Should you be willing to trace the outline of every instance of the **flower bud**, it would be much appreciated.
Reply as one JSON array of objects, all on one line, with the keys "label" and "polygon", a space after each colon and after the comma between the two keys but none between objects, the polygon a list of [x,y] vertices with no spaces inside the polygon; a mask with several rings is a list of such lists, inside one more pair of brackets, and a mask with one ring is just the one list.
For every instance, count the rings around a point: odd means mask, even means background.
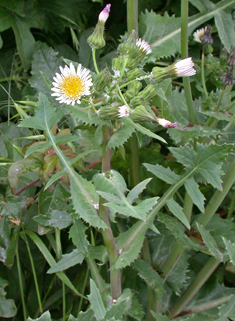
[{"label": "flower bud", "polygon": [[111,4],[107,4],[105,8],[101,11],[99,15],[99,19],[97,24],[92,34],[88,37],[87,41],[90,46],[92,50],[102,48],[104,47],[106,43],[104,39],[104,26],[107,19],[109,15]]},{"label": "flower bud", "polygon": [[138,55],[139,51],[138,47],[136,45],[136,34],[135,30],[132,30],[132,31],[126,41],[125,41],[119,45],[117,49],[122,55],[126,57],[133,58],[137,55]]},{"label": "flower bud", "polygon": [[123,57],[119,57],[117,58],[113,58],[112,61],[112,68],[114,71],[118,71],[122,70],[123,66],[123,62],[124,58]]},{"label": "flower bud", "polygon": [[157,118],[157,122],[162,126],[166,128],[173,128],[177,127],[177,122],[172,123],[169,121],[163,118]]},{"label": "flower bud", "polygon": [[131,116],[132,120],[135,122],[143,122],[145,121],[156,122],[157,120],[156,116],[147,111],[145,107],[143,105],[139,105],[132,111]]},{"label": "flower bud", "polygon": [[95,89],[99,92],[104,90],[105,87],[111,82],[112,78],[112,76],[108,69],[109,68],[106,68],[100,72],[97,76],[93,84]]},{"label": "flower bud", "polygon": [[205,53],[206,55],[214,53],[213,52],[213,48],[210,44],[206,44],[205,47]]},{"label": "flower bud", "polygon": [[133,81],[128,87],[127,91],[126,91],[125,95],[129,100],[136,96],[138,94],[142,87],[142,83],[138,81]]},{"label": "flower bud", "polygon": [[128,117],[129,115],[129,110],[128,106],[124,105],[122,106],[107,106],[101,107],[98,113],[100,119],[109,120],[116,120],[117,118]]},{"label": "flower bud", "polygon": [[134,68],[136,69],[133,69],[127,72],[126,77],[127,75],[128,80],[133,80],[140,77],[141,75],[142,74],[140,69],[138,68]]}]

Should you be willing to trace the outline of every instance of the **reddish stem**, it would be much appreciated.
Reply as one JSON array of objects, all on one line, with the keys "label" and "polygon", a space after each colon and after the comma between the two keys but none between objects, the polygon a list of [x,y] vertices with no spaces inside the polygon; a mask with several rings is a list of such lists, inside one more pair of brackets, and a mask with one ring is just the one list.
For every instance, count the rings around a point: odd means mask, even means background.
[{"label": "reddish stem", "polygon": [[15,194],[16,196],[20,194],[25,190],[34,185],[41,180],[39,177],[38,179],[30,183],[22,188],[16,193]]}]

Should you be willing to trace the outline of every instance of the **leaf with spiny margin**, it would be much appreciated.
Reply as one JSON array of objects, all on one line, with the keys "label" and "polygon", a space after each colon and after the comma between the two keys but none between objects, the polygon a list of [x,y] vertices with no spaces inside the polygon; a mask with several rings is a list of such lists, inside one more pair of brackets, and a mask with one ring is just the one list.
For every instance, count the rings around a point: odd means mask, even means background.
[{"label": "leaf with spiny margin", "polygon": [[132,302],[130,310],[127,313],[127,315],[138,321],[141,321],[143,318],[144,313],[143,308],[138,299],[136,295],[134,295],[132,299]]},{"label": "leaf with spiny margin", "polygon": [[10,299],[6,299],[5,297],[6,293],[4,290],[4,286],[5,288],[8,284],[8,281],[5,280],[0,277],[0,317],[5,318],[9,318],[14,316],[17,312],[17,310],[14,301]]},{"label": "leaf with spiny margin", "polygon": [[163,213],[159,213],[158,216],[158,220],[161,222],[171,231],[173,235],[185,248],[190,247],[196,251],[205,250],[205,247],[203,247],[198,244],[193,242],[190,238],[186,236],[184,226],[175,218]]},{"label": "leaf with spiny margin", "polygon": [[230,12],[227,13],[223,11],[215,15],[215,24],[217,28],[219,36],[220,39],[223,44],[228,52],[230,51],[231,44],[234,44],[235,42],[235,38],[234,23]]},{"label": "leaf with spiny margin", "polygon": [[80,311],[78,317],[76,318],[71,315],[69,317],[68,321],[96,321],[96,319],[94,315],[94,313],[92,309],[88,309],[86,312]]},{"label": "leaf with spiny margin", "polygon": [[49,130],[56,124],[58,123],[63,116],[64,115],[62,111],[60,110],[57,111],[55,108],[51,107],[50,103],[45,95],[41,93],[39,93],[39,100],[36,106],[35,112],[34,116],[32,116],[21,121],[21,122],[18,127],[24,127],[38,129],[42,130],[47,132]]},{"label": "leaf with spiny margin", "polygon": [[99,217],[97,211],[94,207],[95,204],[98,204],[98,196],[95,192],[95,188],[92,182],[88,181],[80,175],[73,170],[71,170],[69,175],[70,179],[70,184],[72,201],[73,203],[74,209],[79,216],[86,222],[90,225],[94,227],[105,229],[107,226],[103,220]]},{"label": "leaf with spiny margin", "polygon": [[186,217],[181,206],[176,202],[175,202],[173,198],[172,198],[168,200],[167,199],[166,203],[171,213],[175,216],[189,229],[190,229],[190,225],[187,218]]},{"label": "leaf with spiny margin", "polygon": [[87,241],[86,234],[87,227],[84,225],[80,219],[76,219],[74,222],[74,223],[70,229],[69,236],[69,238],[72,238],[72,242],[83,255],[86,256],[88,251],[89,242]]},{"label": "leaf with spiny margin", "polygon": [[98,114],[92,111],[87,109],[87,104],[86,104],[82,102],[81,103],[79,106],[75,105],[77,106],[68,105],[67,107],[68,109],[77,120],[81,121],[86,124],[93,125],[111,125],[110,121],[106,121],[99,118]]},{"label": "leaf with spiny margin", "polygon": [[129,192],[127,197],[127,201],[131,204],[133,203],[135,199],[137,199],[139,194],[141,194],[146,187],[146,186],[152,179],[153,178],[149,178],[147,179],[146,179],[141,182],[137,185]]},{"label": "leaf with spiny margin", "polygon": [[204,179],[214,187],[222,191],[222,184],[221,186],[222,181],[220,177],[223,173],[221,169],[222,165],[222,162],[228,154],[232,147],[232,145],[225,144],[220,146],[216,145],[209,145],[197,144],[197,152],[192,148],[186,145],[179,148],[169,148],[171,152],[178,162],[183,164],[186,168],[193,169],[199,172]]},{"label": "leaf with spiny margin", "polygon": [[149,287],[150,287],[158,294],[158,298],[162,296],[165,291],[164,289],[164,285],[162,280],[158,273],[156,272],[150,264],[145,261],[141,259],[137,259],[134,263],[132,263],[131,267],[137,271],[139,276],[145,281],[148,286]]},{"label": "leaf with spiny margin", "polygon": [[72,220],[71,215],[66,212],[67,211],[52,210],[51,213],[37,215],[32,219],[34,220],[41,225],[47,227],[62,229],[67,227],[72,224],[73,221]]},{"label": "leaf with spiny margin", "polygon": [[151,315],[152,314],[154,318],[156,318],[157,321],[170,321],[170,319],[169,319],[165,316],[159,313],[158,313],[151,311]]},{"label": "leaf with spiny margin", "polygon": [[223,237],[222,238],[224,243],[226,247],[230,260],[234,266],[235,264],[235,244]]},{"label": "leaf with spiny margin", "polygon": [[62,256],[61,260],[57,262],[54,266],[47,271],[48,274],[59,272],[63,271],[77,264],[81,264],[82,263],[84,259],[84,255],[77,249],[74,249],[71,253],[62,255]]},{"label": "leaf with spiny margin", "polygon": [[133,295],[130,289],[126,288],[128,289],[124,289],[123,293],[118,297],[116,304],[113,304],[109,310],[107,312],[103,320],[104,321],[108,320],[110,319],[111,321],[113,316],[114,320],[121,320],[123,315],[130,309],[132,302],[132,297]]},{"label": "leaf with spiny margin", "polygon": [[108,256],[106,247],[102,245],[98,246],[95,246],[89,245],[88,250],[88,254],[90,258],[94,260],[98,260],[102,262],[102,264],[104,264],[108,262]]},{"label": "leaf with spiny margin", "polygon": [[63,66],[63,61],[61,57],[58,56],[58,53],[44,43],[38,41],[35,46],[34,55],[33,53],[32,72],[31,70],[32,76],[29,81],[30,85],[34,88],[40,93],[43,93],[49,96],[51,93],[46,86],[42,77],[39,72],[43,72],[46,77],[52,82],[55,75],[55,73],[59,71],[59,66]]},{"label": "leaf with spiny margin", "polygon": [[201,225],[197,223],[197,227],[201,235],[203,240],[209,251],[218,261],[222,262],[224,261],[224,257],[223,253],[219,250],[218,246],[215,240],[207,230]]},{"label": "leaf with spiny margin", "polygon": [[114,148],[121,146],[128,140],[135,130],[135,129],[127,124],[124,124],[122,127],[115,131],[109,140],[107,146],[107,148],[111,149]]},{"label": "leaf with spiny margin", "polygon": [[180,180],[181,176],[178,175],[173,172],[169,167],[167,168],[157,164],[155,165],[145,163],[143,164],[147,169],[147,170],[154,174],[155,176],[168,183],[169,184],[173,184]]},{"label": "leaf with spiny margin", "polygon": [[215,118],[219,120],[222,120],[230,122],[234,122],[235,120],[235,116],[228,113],[229,112],[216,111],[218,112],[208,111],[200,111],[201,113],[211,117]]},{"label": "leaf with spiny margin", "polygon": [[36,319],[32,319],[29,317],[28,316],[27,321],[52,321],[51,316],[49,311],[47,311],[43,313],[40,317]]},{"label": "leaf with spiny margin", "polygon": [[204,211],[204,202],[205,198],[203,194],[201,192],[198,185],[194,179],[194,178],[191,177],[186,180],[184,184],[187,192],[191,198],[193,202],[203,214]]},{"label": "leaf with spiny margin", "polygon": [[137,123],[134,123],[129,117],[124,119],[123,118],[123,123],[124,122],[129,125],[130,125],[143,134],[156,139],[159,140],[164,143],[167,143],[161,136],[157,135],[149,130],[149,129],[146,128]]},{"label": "leaf with spiny margin", "polygon": [[227,303],[226,303],[219,307],[219,313],[220,321],[227,321],[229,317],[233,316],[233,319],[231,320],[234,320],[235,310],[235,295],[231,295],[231,296]]},{"label": "leaf with spiny margin", "polygon": [[103,319],[106,313],[106,311],[100,292],[95,283],[91,278],[90,280],[90,295],[88,295],[89,300],[91,305],[91,309],[93,310],[96,320],[100,321],[101,320]]},{"label": "leaf with spiny margin", "polygon": [[103,174],[99,173],[93,176],[93,182],[96,188],[103,192],[108,192],[115,195],[119,196],[120,192],[125,193],[127,189],[126,183],[124,179],[121,174],[114,170],[109,171]]}]

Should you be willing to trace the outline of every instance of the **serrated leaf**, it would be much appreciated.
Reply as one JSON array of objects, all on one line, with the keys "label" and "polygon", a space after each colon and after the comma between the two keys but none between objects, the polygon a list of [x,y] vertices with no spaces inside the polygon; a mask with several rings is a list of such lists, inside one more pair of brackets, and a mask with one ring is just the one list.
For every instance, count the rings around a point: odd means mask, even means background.
[{"label": "serrated leaf", "polygon": [[169,319],[165,316],[159,313],[158,313],[151,311],[151,315],[152,314],[155,319],[156,317],[156,321],[170,321],[170,319]]},{"label": "serrated leaf", "polygon": [[96,321],[96,318],[94,316],[94,311],[93,313],[92,309],[90,309],[85,312],[81,311],[81,313],[80,311],[78,317],[76,318],[71,315],[69,317],[68,321]]},{"label": "serrated leaf", "polygon": [[132,304],[130,309],[127,313],[128,315],[138,321],[141,321],[143,317],[144,313],[143,308],[138,299],[136,295],[134,295],[132,299]]},{"label": "serrated leaf", "polygon": [[231,295],[231,296],[228,302],[222,305],[219,309],[219,313],[220,321],[226,321],[229,319],[227,319],[233,311],[233,315],[234,315],[235,299],[235,295]]},{"label": "serrated leaf", "polygon": [[224,257],[223,253],[219,250],[218,246],[215,240],[207,230],[201,225],[197,223],[196,223],[199,231],[205,244],[210,252],[218,261],[222,262],[224,261]]},{"label": "serrated leaf", "polygon": [[132,265],[132,269],[133,267],[136,271],[137,269],[138,274],[147,284],[150,287],[156,292],[157,292],[159,296],[162,296],[165,291],[164,289],[164,285],[162,280],[158,273],[154,270],[152,266],[143,260],[141,259],[136,259]]},{"label": "serrated leaf", "polygon": [[70,228],[69,237],[72,238],[72,242],[83,255],[86,256],[88,249],[89,242],[87,240],[86,235],[85,233],[87,228],[82,222],[80,219],[76,219],[72,227]]},{"label": "serrated leaf", "polygon": [[223,112],[225,113],[218,111],[217,112],[211,111],[200,111],[201,113],[211,117],[213,117],[219,120],[224,120],[229,122],[233,122],[235,121],[235,117],[228,113],[229,112]]},{"label": "serrated leaf", "polygon": [[204,211],[204,202],[205,198],[203,194],[201,192],[198,185],[192,177],[186,180],[184,184],[187,191],[187,192],[191,198],[193,202],[203,214]]},{"label": "serrated leaf", "polygon": [[151,178],[149,178],[144,180],[138,184],[129,192],[127,197],[127,201],[131,204],[135,201],[134,200],[138,198],[139,194],[141,194],[144,189],[145,189],[147,184],[153,179]]},{"label": "serrated leaf", "polygon": [[43,226],[48,227],[56,228],[61,229],[65,228],[72,224],[73,221],[72,220],[71,215],[64,211],[52,210],[51,213],[38,215],[33,218],[36,222]]},{"label": "serrated leaf", "polygon": [[96,320],[98,320],[98,321],[103,319],[106,313],[106,310],[103,303],[101,295],[95,283],[91,278],[90,281],[90,295],[88,295],[89,301],[90,299],[91,309],[93,310]]},{"label": "serrated leaf", "polygon": [[74,116],[77,120],[81,121],[86,124],[95,125],[108,125],[112,124],[108,121],[105,121],[100,119],[97,113],[94,113],[94,112],[87,109],[87,105],[86,105],[82,103],[78,106],[76,106],[68,105],[67,108],[72,112],[73,118]]},{"label": "serrated leaf", "polygon": [[111,149],[114,148],[121,146],[128,140],[135,130],[134,128],[128,125],[124,125],[116,131],[114,133],[111,137],[109,141],[108,140],[107,148]]},{"label": "serrated leaf", "polygon": [[235,34],[233,22],[232,18],[230,13],[226,13],[223,11],[215,15],[215,24],[217,28],[220,39],[223,44],[228,52],[230,51],[231,44],[235,43]]},{"label": "serrated leaf", "polygon": [[46,272],[49,274],[63,271],[77,264],[81,264],[82,263],[84,259],[84,255],[77,249],[74,249],[71,253],[62,255],[62,257],[60,261],[58,262],[51,268]]},{"label": "serrated leaf", "polygon": [[226,145],[226,144],[218,146],[219,145],[209,145],[197,144],[197,152],[191,148],[187,146],[183,146],[180,148],[169,148],[173,155],[177,160],[179,162],[183,164],[188,168],[197,170],[205,180],[217,189],[222,190],[222,184],[221,186],[222,181],[220,177],[223,173],[221,169],[222,165],[222,160],[228,155],[228,151],[231,150],[232,145]]},{"label": "serrated leaf", "polygon": [[130,289],[124,289],[123,293],[118,297],[116,304],[113,304],[109,310],[107,312],[103,320],[103,321],[110,320],[108,319],[112,320],[112,318],[115,320],[121,320],[123,315],[130,309],[132,301],[132,294]]},{"label": "serrated leaf", "polygon": [[63,112],[61,111],[56,111],[56,109],[52,107],[51,106],[47,98],[44,94],[40,93],[39,94],[39,100],[36,107],[35,115],[23,120],[22,121],[19,125],[19,127],[24,127],[38,129],[45,131],[46,131],[50,130],[53,126],[59,122],[59,121],[63,116]]},{"label": "serrated leaf", "polygon": [[112,171],[106,173],[106,174],[101,173],[103,174],[98,173],[93,177],[93,181],[96,188],[100,191],[104,192],[108,192],[115,195],[119,195],[121,193],[119,192],[124,193],[127,189],[126,183],[124,179],[121,174],[114,170],[110,170]]},{"label": "serrated leaf", "polygon": [[51,316],[49,311],[47,311],[43,313],[40,317],[36,319],[32,319],[29,317],[28,316],[27,321],[52,321]]},{"label": "serrated leaf", "polygon": [[234,266],[235,264],[235,244],[223,237],[222,238],[224,243],[226,247],[227,251],[229,255],[230,260],[233,264]]},{"label": "serrated leaf", "polygon": [[8,284],[8,282],[0,277],[0,317],[5,318],[9,318],[14,317],[17,311],[14,301],[10,299],[5,299],[6,293],[4,290],[4,289]]},{"label": "serrated leaf", "polygon": [[174,173],[169,167],[167,168],[157,164],[155,165],[145,163],[143,164],[147,169],[147,170],[154,174],[156,176],[169,184],[173,184],[180,180],[180,176]]},{"label": "serrated leaf", "polygon": [[181,206],[177,203],[175,202],[173,198],[168,200],[167,201],[166,203],[169,208],[170,212],[175,216],[189,229],[190,229],[190,225],[187,218],[186,217]]}]

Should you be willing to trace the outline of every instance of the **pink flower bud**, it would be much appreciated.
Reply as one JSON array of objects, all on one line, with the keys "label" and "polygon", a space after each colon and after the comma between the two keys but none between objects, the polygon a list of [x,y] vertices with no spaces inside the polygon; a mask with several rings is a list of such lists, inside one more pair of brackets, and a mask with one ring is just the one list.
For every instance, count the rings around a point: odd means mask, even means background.
[{"label": "pink flower bud", "polygon": [[157,120],[160,125],[166,128],[173,128],[177,127],[177,122],[172,123],[169,121],[163,118],[158,118]]},{"label": "pink flower bud", "polygon": [[110,8],[111,8],[111,4],[107,4],[104,9],[100,12],[99,17],[99,21],[103,21],[101,22],[105,23],[109,16]]}]

